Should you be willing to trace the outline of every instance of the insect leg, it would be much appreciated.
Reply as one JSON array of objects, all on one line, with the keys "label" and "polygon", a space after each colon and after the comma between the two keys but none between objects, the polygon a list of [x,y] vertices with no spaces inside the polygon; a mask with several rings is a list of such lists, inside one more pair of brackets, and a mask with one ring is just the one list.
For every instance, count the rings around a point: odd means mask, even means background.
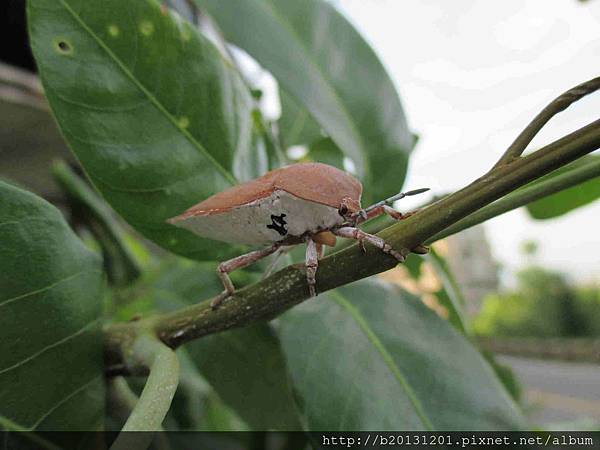
[{"label": "insect leg", "polygon": [[306,256],[305,261],[307,281],[309,289],[310,295],[312,297],[316,296],[316,279],[315,277],[318,265],[319,254],[317,247],[318,244],[311,239],[307,239],[307,243]]},{"label": "insect leg", "polygon": [[[366,216],[367,220],[381,215],[386,214],[396,220],[402,220],[412,216],[416,212],[409,212],[404,214],[398,211],[387,205],[383,205],[370,211]],[[427,254],[429,251],[429,247],[421,244],[410,250],[413,253],[423,255]],[[364,253],[364,246],[360,240],[360,242]]]},{"label": "insect leg", "polygon": [[276,244],[265,249],[253,251],[243,255],[234,258],[224,262],[220,263],[217,269],[217,273],[222,281],[226,291],[222,293],[211,302],[211,307],[215,308],[226,298],[234,294],[235,288],[228,274],[236,270],[247,266],[277,251],[280,246]]},{"label": "insect leg", "polygon": [[[387,205],[383,205],[370,209],[364,209],[356,213],[356,224],[361,223],[384,214],[386,214],[396,220],[402,220],[412,216],[416,212],[409,212],[404,214]],[[412,249],[411,252],[422,255],[429,253],[429,247],[423,245],[419,245]],[[362,239],[359,239],[359,244],[363,252],[365,252],[364,244]]]},{"label": "insect leg", "polygon": [[399,200],[406,197],[420,194],[429,190],[429,188],[424,188],[422,189],[418,189],[406,192],[402,192],[395,195],[356,212],[351,215],[352,223],[357,224],[377,216],[386,213],[397,219],[405,218],[411,214],[403,215],[389,206],[394,203],[394,201]]},{"label": "insect leg", "polygon": [[396,220],[400,220],[405,219],[409,217],[415,213],[411,212],[404,214],[387,205],[382,205],[375,208],[369,210],[369,208],[360,211],[356,213],[356,217],[357,223],[361,223],[384,214],[386,214]]},{"label": "insect leg", "polygon": [[282,256],[292,250],[293,246],[284,247],[282,246],[277,250],[271,262],[270,262],[261,279],[264,279],[271,275],[281,257]]},{"label": "insect leg", "polygon": [[343,227],[332,231],[336,235],[341,237],[358,240],[359,242],[366,241],[379,248],[384,252],[392,256],[402,263],[406,258],[404,254],[395,250],[386,242],[381,238],[377,236],[369,234],[358,228],[352,227]]}]

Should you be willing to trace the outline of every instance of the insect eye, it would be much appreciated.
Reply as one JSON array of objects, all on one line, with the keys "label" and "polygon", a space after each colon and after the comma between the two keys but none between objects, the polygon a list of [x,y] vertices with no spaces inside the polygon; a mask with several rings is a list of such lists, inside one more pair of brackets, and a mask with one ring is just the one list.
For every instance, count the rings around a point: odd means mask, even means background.
[{"label": "insect eye", "polygon": [[348,207],[345,205],[343,205],[339,208],[338,213],[343,217],[345,217],[348,212]]}]

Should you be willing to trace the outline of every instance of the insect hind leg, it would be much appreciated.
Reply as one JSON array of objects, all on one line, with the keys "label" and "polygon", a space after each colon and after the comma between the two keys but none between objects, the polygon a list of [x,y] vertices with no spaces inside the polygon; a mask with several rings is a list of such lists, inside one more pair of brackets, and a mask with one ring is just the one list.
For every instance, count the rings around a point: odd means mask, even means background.
[{"label": "insect hind leg", "polygon": [[221,302],[235,293],[235,288],[229,276],[229,273],[242,268],[246,267],[275,252],[280,248],[280,244],[276,244],[264,249],[253,251],[243,255],[241,255],[219,264],[217,269],[217,273],[223,284],[225,289],[225,291],[211,301],[211,306],[214,310]]}]

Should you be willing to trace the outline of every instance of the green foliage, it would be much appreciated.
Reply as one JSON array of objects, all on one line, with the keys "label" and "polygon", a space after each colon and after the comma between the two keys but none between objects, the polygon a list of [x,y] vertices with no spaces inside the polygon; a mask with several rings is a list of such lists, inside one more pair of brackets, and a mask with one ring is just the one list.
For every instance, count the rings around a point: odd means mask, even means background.
[{"label": "green foliage", "polygon": [[576,291],[576,302],[575,309],[578,317],[582,318],[582,330],[580,334],[588,336],[600,337],[600,286],[598,285],[578,288]]},{"label": "green foliage", "polygon": [[529,257],[534,256],[538,253],[539,245],[535,240],[527,240],[523,242],[522,241],[520,248],[522,254]]},{"label": "green foliage", "polygon": [[[204,399],[202,429],[224,431],[237,424],[246,423],[252,430],[278,429],[283,430],[297,430],[301,428],[290,387],[284,357],[280,348],[278,336],[270,325],[262,324],[238,330],[229,331],[209,336],[187,345],[183,368],[188,377],[200,377],[214,389],[197,392],[198,398],[180,401],[179,408],[189,409],[190,402]],[[119,315],[126,319],[136,312],[171,311],[217,294],[223,289],[212,265],[187,262],[171,258],[134,288],[140,294],[132,303],[122,306]],[[243,285],[243,279],[237,277],[238,286]],[[184,415],[180,410],[174,413],[180,417]],[[187,424],[182,421],[183,429]]]},{"label": "green foliage", "polygon": [[504,386],[513,399],[518,403],[521,402],[523,395],[523,389],[519,381],[510,366],[498,362],[493,353],[483,350],[481,352],[483,356],[489,363]]},{"label": "green foliage", "polygon": [[249,431],[248,425],[244,423],[234,411],[225,404],[200,373],[194,361],[190,356],[186,349],[179,349],[177,353],[181,364],[181,375],[180,386],[174,399],[171,414],[176,424],[173,428],[178,430],[227,431]]},{"label": "green foliage", "polygon": [[61,161],[54,164],[52,168],[55,180],[63,189],[70,203],[71,212],[77,211],[79,216],[75,220],[81,220],[94,236],[102,250],[105,269],[110,283],[117,285],[126,285],[131,283],[140,276],[142,270],[136,254],[135,254],[131,240],[126,240],[125,234],[107,206],[88,184],[69,167],[67,163]]},{"label": "green foliage", "polygon": [[[349,22],[328,2],[317,0],[195,0],[199,6],[206,9],[216,21],[227,40],[245,50],[276,77],[281,86],[296,103],[284,102],[284,131],[288,131],[289,144],[298,143],[306,135],[309,145],[315,134],[315,126],[308,121],[311,116],[346,155],[354,161],[358,174],[365,185],[365,201],[370,202],[388,197],[400,191],[405,177],[409,153],[413,147],[415,139],[408,129],[405,117],[396,89],[375,53]],[[301,108],[306,109],[310,115],[302,112]]]},{"label": "green foliage", "polygon": [[103,378],[102,341],[100,334],[103,287],[103,277],[100,258],[83,245],[69,228],[57,209],[32,194],[0,182],[0,240],[2,247],[0,254],[0,392],[0,427],[10,430],[86,430],[102,428],[104,383]]},{"label": "green foliage", "polygon": [[319,161],[339,168],[343,170],[344,168],[344,156],[342,152],[330,138],[323,138],[313,142],[314,143],[310,145],[308,154],[307,156],[312,160]]},{"label": "green foliage", "polygon": [[307,417],[308,428],[312,430],[379,430],[517,429],[526,427],[519,411],[510,400],[489,366],[464,337],[414,297],[380,283],[362,281],[321,296],[290,311],[282,317],[281,337],[293,382],[301,400],[301,408]]},{"label": "green foliage", "polygon": [[279,127],[283,143],[287,148],[296,145],[310,145],[323,137],[323,134],[319,125],[312,118],[307,110],[296,102],[286,91],[280,89],[281,116],[279,120]]},{"label": "green foliage", "polygon": [[[62,184],[92,216],[91,228],[104,253],[106,267],[120,267],[107,319],[118,322],[182,308],[208,298],[223,290],[214,270],[217,261],[239,253],[240,248],[200,238],[164,222],[195,203],[238,182],[254,178],[285,162],[276,135],[286,145],[307,145],[309,158],[342,167],[345,156],[352,160],[365,187],[365,203],[390,196],[401,190],[413,141],[394,85],[370,46],[332,5],[320,0],[195,0],[213,16],[226,40],[243,48],[276,77],[281,86],[282,112],[278,134],[265,122],[247,85],[233,63],[203,34],[155,0],[89,2],[85,0],[28,0],[31,43],[50,105],[66,140],[92,182],[110,206],[140,233],[170,252],[202,262],[189,262],[172,256],[152,257],[145,267],[138,265],[106,205],[61,164],[55,170]],[[524,420],[491,368],[466,337],[460,291],[442,257],[434,253],[428,258],[443,282],[435,295],[451,315],[445,322],[412,295],[366,280],[325,294],[285,314],[276,324],[260,324],[207,336],[178,350],[182,381],[166,426],[183,430],[350,429],[524,429]],[[100,427],[103,406],[100,260],[77,240],[54,208],[21,190],[0,184],[0,236],[3,248],[0,258],[0,331],[3,341],[0,375],[0,425],[10,428],[41,429],[90,429]],[[538,334],[554,328],[565,334],[578,333],[578,316],[591,313],[599,298],[588,292],[578,309],[565,299],[573,293],[561,278],[533,271],[522,275],[523,292],[506,301],[490,299],[485,306],[493,311],[514,305],[500,323],[483,314],[481,329],[511,333],[524,323]],[[176,382],[157,365],[149,378],[155,392],[164,392],[157,406],[148,395],[132,416],[143,424],[148,410],[154,410],[154,425],[162,420]],[[255,269],[234,274],[238,288],[256,281],[260,275]],[[157,341],[149,340],[169,358],[169,368],[178,366],[171,351]],[[516,385],[508,373],[494,366],[516,398]],[[407,264],[415,279],[419,274],[421,260],[413,256]],[[152,362],[154,353],[134,347],[131,352]]]},{"label": "green foliage", "polygon": [[433,266],[434,270],[441,282],[441,286],[439,290],[434,293],[441,305],[445,307],[449,314],[448,320],[453,325],[461,332],[466,333],[468,328],[464,312],[465,301],[460,288],[457,283],[446,261],[435,249],[431,249],[426,258],[429,263]]},{"label": "green foliage", "polygon": [[530,267],[518,273],[518,287],[515,291],[502,294],[492,294],[485,298],[480,315],[474,320],[473,329],[478,334],[486,336],[512,336],[536,337],[581,336],[587,334],[592,318],[586,315],[580,304],[579,297],[575,288],[568,283],[562,274],[537,267]]},{"label": "green foliage", "polygon": [[[126,2],[112,0],[99,3],[82,0],[33,0],[28,2],[31,42],[49,103],[67,141],[94,184],[114,209],[142,234],[169,250],[195,259],[210,260],[235,253],[231,246],[202,239],[165,221],[205,198],[234,184],[236,180],[265,172],[267,155],[252,154],[267,151],[253,140],[253,101],[246,85],[208,39],[199,34],[191,25],[173,14],[163,14],[158,3],[145,0]],[[236,158],[247,162],[236,174],[234,170]],[[247,165],[250,160],[256,162],[256,166]]]},{"label": "green foliage", "polygon": [[279,344],[279,340],[273,329],[267,325],[256,325],[242,329],[224,332],[201,339],[188,345],[189,352],[201,372],[220,395],[224,402],[232,407],[253,430],[275,429],[282,430],[301,430],[300,421],[294,403],[288,379],[285,360]]},{"label": "green foliage", "polygon": [[527,205],[527,210],[532,217],[539,220],[550,219],[561,216],[581,207],[591,203],[600,198],[600,156],[596,155],[589,155],[557,170],[546,176],[539,179],[534,183],[542,183],[548,180],[554,179],[560,176],[574,171],[583,169],[594,170],[598,176],[589,180],[531,203]]}]

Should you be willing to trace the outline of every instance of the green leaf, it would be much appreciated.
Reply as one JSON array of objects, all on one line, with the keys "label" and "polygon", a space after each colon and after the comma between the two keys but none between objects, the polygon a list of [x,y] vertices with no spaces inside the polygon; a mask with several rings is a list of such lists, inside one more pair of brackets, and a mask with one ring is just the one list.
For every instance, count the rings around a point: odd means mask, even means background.
[{"label": "green leaf", "polygon": [[104,393],[102,342],[100,323],[103,286],[102,264],[100,258],[84,246],[67,225],[58,210],[33,194],[0,182],[0,240],[2,247],[0,254],[0,373],[0,427],[19,430],[91,430],[100,428],[103,419]]},{"label": "green leaf", "polygon": [[414,297],[375,281],[361,281],[321,296],[289,311],[283,316],[280,337],[294,384],[310,430],[508,430],[526,428],[521,414],[483,358],[463,336]]},{"label": "green leaf", "polygon": [[279,129],[283,143],[287,148],[296,145],[309,145],[323,137],[322,129],[312,118],[309,113],[304,107],[299,105],[286,91],[280,90],[281,116],[279,120]]},{"label": "green leaf", "polygon": [[70,201],[72,207],[80,212],[78,217],[84,219],[86,225],[100,245],[102,249],[106,273],[110,283],[119,286],[130,284],[141,275],[141,264],[126,240],[124,231],[107,206],[97,195],[89,185],[70,168],[68,164],[63,161],[55,162],[52,169],[55,180],[62,188]]},{"label": "green leaf", "polygon": [[512,368],[509,365],[498,362],[493,352],[484,349],[480,349],[481,354],[488,362],[497,375],[499,379],[514,400],[518,405],[522,401],[523,395],[523,388]]},{"label": "green leaf", "polygon": [[301,428],[288,380],[285,362],[277,336],[269,325],[261,324],[208,336],[189,344],[186,348],[202,374],[226,404],[230,406],[253,430],[297,430]]},{"label": "green leaf", "polygon": [[247,88],[238,74],[211,43],[176,14],[162,11],[159,2],[148,0],[90,2],[86,0],[32,0],[27,3],[32,47],[49,102],[67,141],[94,184],[110,204],[133,226],[148,238],[176,253],[196,259],[207,260],[233,254],[231,246],[199,238],[188,231],[169,225],[165,221],[205,198],[236,183],[235,163],[237,157],[262,164],[264,148],[253,146],[253,101]]},{"label": "green leaf", "polygon": [[276,77],[281,86],[298,104],[302,105],[344,152],[355,163],[359,177],[365,184],[365,196],[368,201],[385,198],[396,193],[401,189],[406,172],[408,156],[414,144],[414,139],[408,128],[400,100],[393,84],[376,54],[349,22],[329,3],[319,0],[195,0],[198,5],[207,9],[216,21],[228,40],[245,50]]},{"label": "green leaf", "polygon": [[425,257],[427,261],[431,264],[442,285],[441,289],[434,294],[442,305],[448,310],[449,314],[448,321],[462,333],[467,333],[467,323],[464,312],[465,300],[458,284],[451,270],[446,261],[435,249],[431,248],[429,253]]},{"label": "green leaf", "polygon": [[563,215],[571,211],[591,203],[600,198],[600,156],[596,155],[590,155],[580,159],[545,176],[530,185],[542,183],[575,171],[588,169],[595,170],[598,176],[589,180],[531,203],[527,205],[527,210],[532,217],[539,220],[550,219]]},{"label": "green leaf", "polygon": [[324,138],[315,142],[310,146],[308,155],[311,160],[322,162],[339,168],[343,170],[344,169],[343,164],[344,155],[334,142],[329,138]]},{"label": "green leaf", "polygon": [[248,430],[247,425],[228,407],[222,401],[200,373],[185,348],[179,348],[177,354],[181,368],[180,383],[171,408],[170,413],[177,421],[180,430],[199,431],[233,431]]}]

